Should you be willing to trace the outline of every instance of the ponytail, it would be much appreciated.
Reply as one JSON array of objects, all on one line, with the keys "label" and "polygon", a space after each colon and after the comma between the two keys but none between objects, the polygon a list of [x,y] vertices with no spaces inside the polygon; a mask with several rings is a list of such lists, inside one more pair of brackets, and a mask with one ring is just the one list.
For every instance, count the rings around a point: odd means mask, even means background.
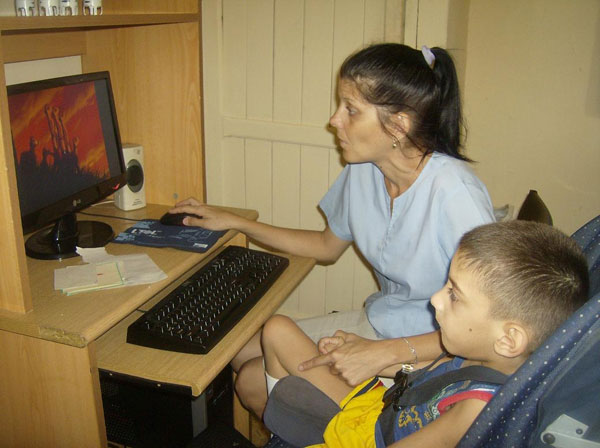
[{"label": "ponytail", "polygon": [[458,79],[454,63],[448,52],[444,48],[434,47],[431,52],[435,55],[435,62],[432,69],[439,87],[439,121],[438,130],[436,138],[436,150],[463,160],[468,160],[465,156],[460,153],[462,146],[462,140],[464,127],[462,118],[460,92],[459,93]]}]

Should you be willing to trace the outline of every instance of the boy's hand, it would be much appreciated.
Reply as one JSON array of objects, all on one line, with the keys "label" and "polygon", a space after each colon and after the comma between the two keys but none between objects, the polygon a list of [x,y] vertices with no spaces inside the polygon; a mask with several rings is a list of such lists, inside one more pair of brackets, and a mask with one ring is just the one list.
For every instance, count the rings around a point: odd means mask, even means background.
[{"label": "boy's hand", "polygon": [[329,353],[344,344],[348,333],[341,330],[337,330],[332,337],[324,337],[319,340],[318,345],[318,349],[320,353],[324,355]]},{"label": "boy's hand", "polygon": [[332,338],[324,338],[319,341],[319,351],[321,355],[301,363],[298,368],[302,372],[318,366],[329,366],[331,373],[341,376],[348,385],[355,386],[367,379],[378,374],[386,365],[387,356],[385,350],[381,351],[379,342],[363,338],[355,334],[338,331]]}]

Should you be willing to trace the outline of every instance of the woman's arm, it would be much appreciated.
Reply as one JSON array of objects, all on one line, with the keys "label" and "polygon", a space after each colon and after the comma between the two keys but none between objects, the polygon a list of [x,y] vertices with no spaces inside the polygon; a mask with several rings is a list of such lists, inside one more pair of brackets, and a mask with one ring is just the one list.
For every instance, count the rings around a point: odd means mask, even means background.
[{"label": "woman's arm", "polygon": [[331,372],[340,375],[349,385],[354,386],[375,375],[394,377],[395,373],[401,368],[401,364],[414,362],[415,356],[410,347],[414,348],[421,368],[424,362],[433,360],[443,351],[438,331],[405,338],[378,340],[369,340],[354,334],[337,331],[333,337],[324,338],[319,341],[319,351],[321,355],[300,363],[299,370],[304,371],[319,366],[328,365]]},{"label": "woman's arm", "polygon": [[189,217],[183,222],[187,225],[198,225],[210,230],[222,230],[233,229],[245,234],[250,238],[262,244],[283,252],[314,258],[321,262],[335,262],[352,242],[340,239],[327,227],[322,231],[313,231],[278,227],[247,219],[233,213],[201,203],[192,197],[176,204],[172,212],[179,212],[189,213],[201,216],[201,218]]},{"label": "woman's arm", "polygon": [[428,424],[418,431],[388,446],[388,448],[441,447],[455,447],[483,409],[487,403],[485,401],[476,399],[469,399],[457,402],[454,406],[432,422]]}]

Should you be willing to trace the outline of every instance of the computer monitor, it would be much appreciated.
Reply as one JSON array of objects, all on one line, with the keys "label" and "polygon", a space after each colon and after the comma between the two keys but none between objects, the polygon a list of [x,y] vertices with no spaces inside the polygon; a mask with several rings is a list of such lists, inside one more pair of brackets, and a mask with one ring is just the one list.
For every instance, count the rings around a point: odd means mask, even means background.
[{"label": "computer monitor", "polygon": [[109,225],[96,221],[77,221],[75,213],[107,197],[126,184],[126,171],[109,73],[97,72],[12,85],[7,87],[10,122],[22,223],[25,234],[38,230],[26,240],[26,254],[34,258],[59,259],[75,256],[76,247],[97,247],[106,245],[115,235]]}]

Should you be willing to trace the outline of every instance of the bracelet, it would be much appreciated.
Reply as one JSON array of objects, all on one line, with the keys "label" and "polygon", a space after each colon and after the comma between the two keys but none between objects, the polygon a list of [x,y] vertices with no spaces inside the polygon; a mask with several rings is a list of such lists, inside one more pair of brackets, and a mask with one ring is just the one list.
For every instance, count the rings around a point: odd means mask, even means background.
[{"label": "bracelet", "polygon": [[415,369],[413,364],[401,364],[401,369],[400,369],[402,372],[407,374],[413,372]]},{"label": "bracelet", "polygon": [[404,337],[400,338],[408,345],[409,349],[413,355],[414,357],[413,365],[418,363],[418,358],[417,353],[415,349],[408,340],[408,339]]}]

